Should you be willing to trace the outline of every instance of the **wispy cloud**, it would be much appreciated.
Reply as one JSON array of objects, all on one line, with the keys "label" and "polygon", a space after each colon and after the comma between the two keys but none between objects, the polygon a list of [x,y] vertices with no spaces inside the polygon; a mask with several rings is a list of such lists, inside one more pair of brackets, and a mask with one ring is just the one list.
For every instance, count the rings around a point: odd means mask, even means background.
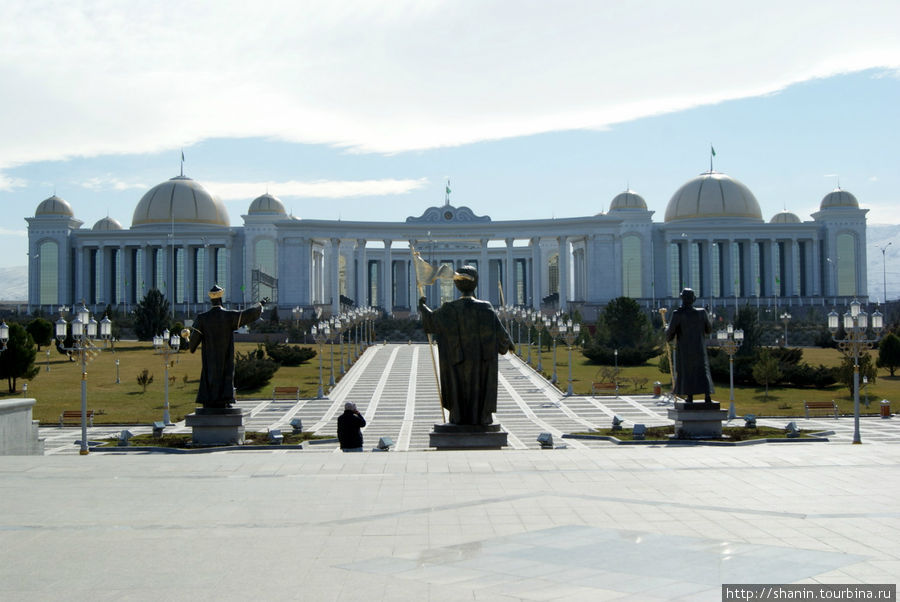
[{"label": "wispy cloud", "polygon": [[22,188],[28,184],[24,179],[11,177],[7,176],[0,171],[0,191],[11,191],[17,188]]},{"label": "wispy cloud", "polygon": [[[331,144],[361,152],[393,153],[561,130],[593,128],[726,100],[768,94],[809,79],[873,68],[900,68],[900,41],[894,26],[900,19],[900,3],[858,1],[849,20],[845,3],[799,0],[792,2],[720,3],[711,11],[708,2],[656,0],[614,4],[575,0],[554,5],[503,0],[488,3],[397,0],[388,3],[354,0],[326,3],[281,0],[259,6],[237,0],[209,4],[161,0],[151,3],[89,2],[8,0],[0,4],[0,68],[8,94],[0,96],[0,115],[17,115],[5,123],[0,146],[0,166],[76,156],[159,151],[214,137],[269,137],[298,142]],[[841,31],[840,45],[823,32]]]},{"label": "wispy cloud", "polygon": [[23,238],[27,236],[27,230],[23,228],[24,229],[17,230],[8,228],[0,227],[0,236],[10,236],[23,237]]},{"label": "wispy cloud", "polygon": [[108,190],[116,190],[120,191],[132,189],[146,189],[150,187],[144,182],[127,182],[109,175],[100,177],[93,177],[79,183],[84,188],[95,191]]},{"label": "wispy cloud", "polygon": [[392,179],[345,181],[316,180],[312,181],[256,182],[205,182],[204,186],[224,200],[252,199],[268,191],[275,196],[289,198],[328,198],[332,199],[353,197],[395,195],[405,194],[424,187],[429,182],[424,178],[418,179]]}]

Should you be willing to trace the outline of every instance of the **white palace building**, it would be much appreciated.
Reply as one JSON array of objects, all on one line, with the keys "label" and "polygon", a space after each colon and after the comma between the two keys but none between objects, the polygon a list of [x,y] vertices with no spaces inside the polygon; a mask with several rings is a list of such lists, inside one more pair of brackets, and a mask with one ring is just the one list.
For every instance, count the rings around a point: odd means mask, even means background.
[{"label": "white palace building", "polygon": [[[655,221],[643,198],[630,189],[614,197],[605,213],[574,218],[496,221],[448,201],[397,223],[302,219],[288,214],[279,198],[265,193],[251,202],[240,226],[232,226],[223,202],[198,182],[180,175],[151,188],[136,205],[129,228],[107,216],[86,229],[68,202],[54,195],[40,203],[29,222],[29,306],[53,314],[58,306],[81,302],[100,309],[108,304],[127,311],[152,287],[161,290],[178,312],[189,316],[206,307],[208,290],[216,282],[226,290],[226,304],[235,306],[268,296],[286,316],[337,313],[343,304],[370,305],[399,316],[415,315],[417,292],[410,245],[431,263],[474,264],[481,274],[478,296],[500,305],[502,289],[504,303],[535,308],[578,310],[589,320],[613,297],[630,296],[649,308],[674,305],[681,287],[692,286],[703,304],[714,308],[749,303],[767,306],[830,305],[852,298],[867,300],[866,247],[866,212],[851,193],[838,189],[826,194],[808,221],[786,211],[764,219],[755,196],[742,182],[713,170],[690,180],[671,195],[662,222]],[[454,295],[452,284],[442,280],[442,285],[429,287],[429,303],[435,304]]]}]

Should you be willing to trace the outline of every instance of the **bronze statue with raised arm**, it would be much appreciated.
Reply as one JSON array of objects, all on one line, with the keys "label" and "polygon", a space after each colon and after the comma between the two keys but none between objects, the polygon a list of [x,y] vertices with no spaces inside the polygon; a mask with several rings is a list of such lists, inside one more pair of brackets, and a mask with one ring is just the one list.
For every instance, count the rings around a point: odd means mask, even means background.
[{"label": "bronze statue with raised arm", "polygon": [[190,333],[189,348],[192,354],[202,342],[200,386],[197,394],[196,403],[206,408],[229,408],[234,402],[234,331],[241,327],[254,321],[259,318],[267,299],[244,310],[229,310],[222,307],[224,290],[216,284],[210,291],[209,295],[212,306],[209,310],[198,315]]}]

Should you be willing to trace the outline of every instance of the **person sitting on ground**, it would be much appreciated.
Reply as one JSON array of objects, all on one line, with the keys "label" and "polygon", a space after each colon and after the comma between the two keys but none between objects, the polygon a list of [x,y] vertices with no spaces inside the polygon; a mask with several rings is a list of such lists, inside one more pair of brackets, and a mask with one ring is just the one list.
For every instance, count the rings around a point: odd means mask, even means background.
[{"label": "person sitting on ground", "polygon": [[366,420],[360,413],[357,408],[355,403],[346,402],[343,414],[338,417],[338,423],[337,430],[340,447],[343,452],[363,452],[363,437],[360,429],[366,426]]}]

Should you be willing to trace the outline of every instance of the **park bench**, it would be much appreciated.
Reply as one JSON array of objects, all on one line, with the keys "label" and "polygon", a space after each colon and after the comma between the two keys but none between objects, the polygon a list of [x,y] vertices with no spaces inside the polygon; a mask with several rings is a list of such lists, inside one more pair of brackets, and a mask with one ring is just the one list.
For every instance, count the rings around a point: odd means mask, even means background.
[{"label": "park bench", "polygon": [[[59,420],[59,426],[62,427],[66,423],[72,423],[81,424],[81,416],[82,414],[80,410],[69,410],[61,412]],[[93,418],[94,410],[86,410],[86,416],[89,426],[93,426]]]},{"label": "park bench", "polygon": [[273,402],[278,399],[291,399],[299,401],[299,396],[300,388],[295,386],[283,386],[279,387],[274,387],[272,397]]},{"label": "park bench", "polygon": [[618,388],[617,383],[613,382],[592,382],[591,392],[595,396],[600,395],[604,392],[615,392],[617,395]]},{"label": "park bench", "polygon": [[806,418],[809,419],[810,410],[817,411],[826,411],[834,414],[834,418],[838,419],[838,407],[835,401],[810,402],[804,401],[806,414]]}]

